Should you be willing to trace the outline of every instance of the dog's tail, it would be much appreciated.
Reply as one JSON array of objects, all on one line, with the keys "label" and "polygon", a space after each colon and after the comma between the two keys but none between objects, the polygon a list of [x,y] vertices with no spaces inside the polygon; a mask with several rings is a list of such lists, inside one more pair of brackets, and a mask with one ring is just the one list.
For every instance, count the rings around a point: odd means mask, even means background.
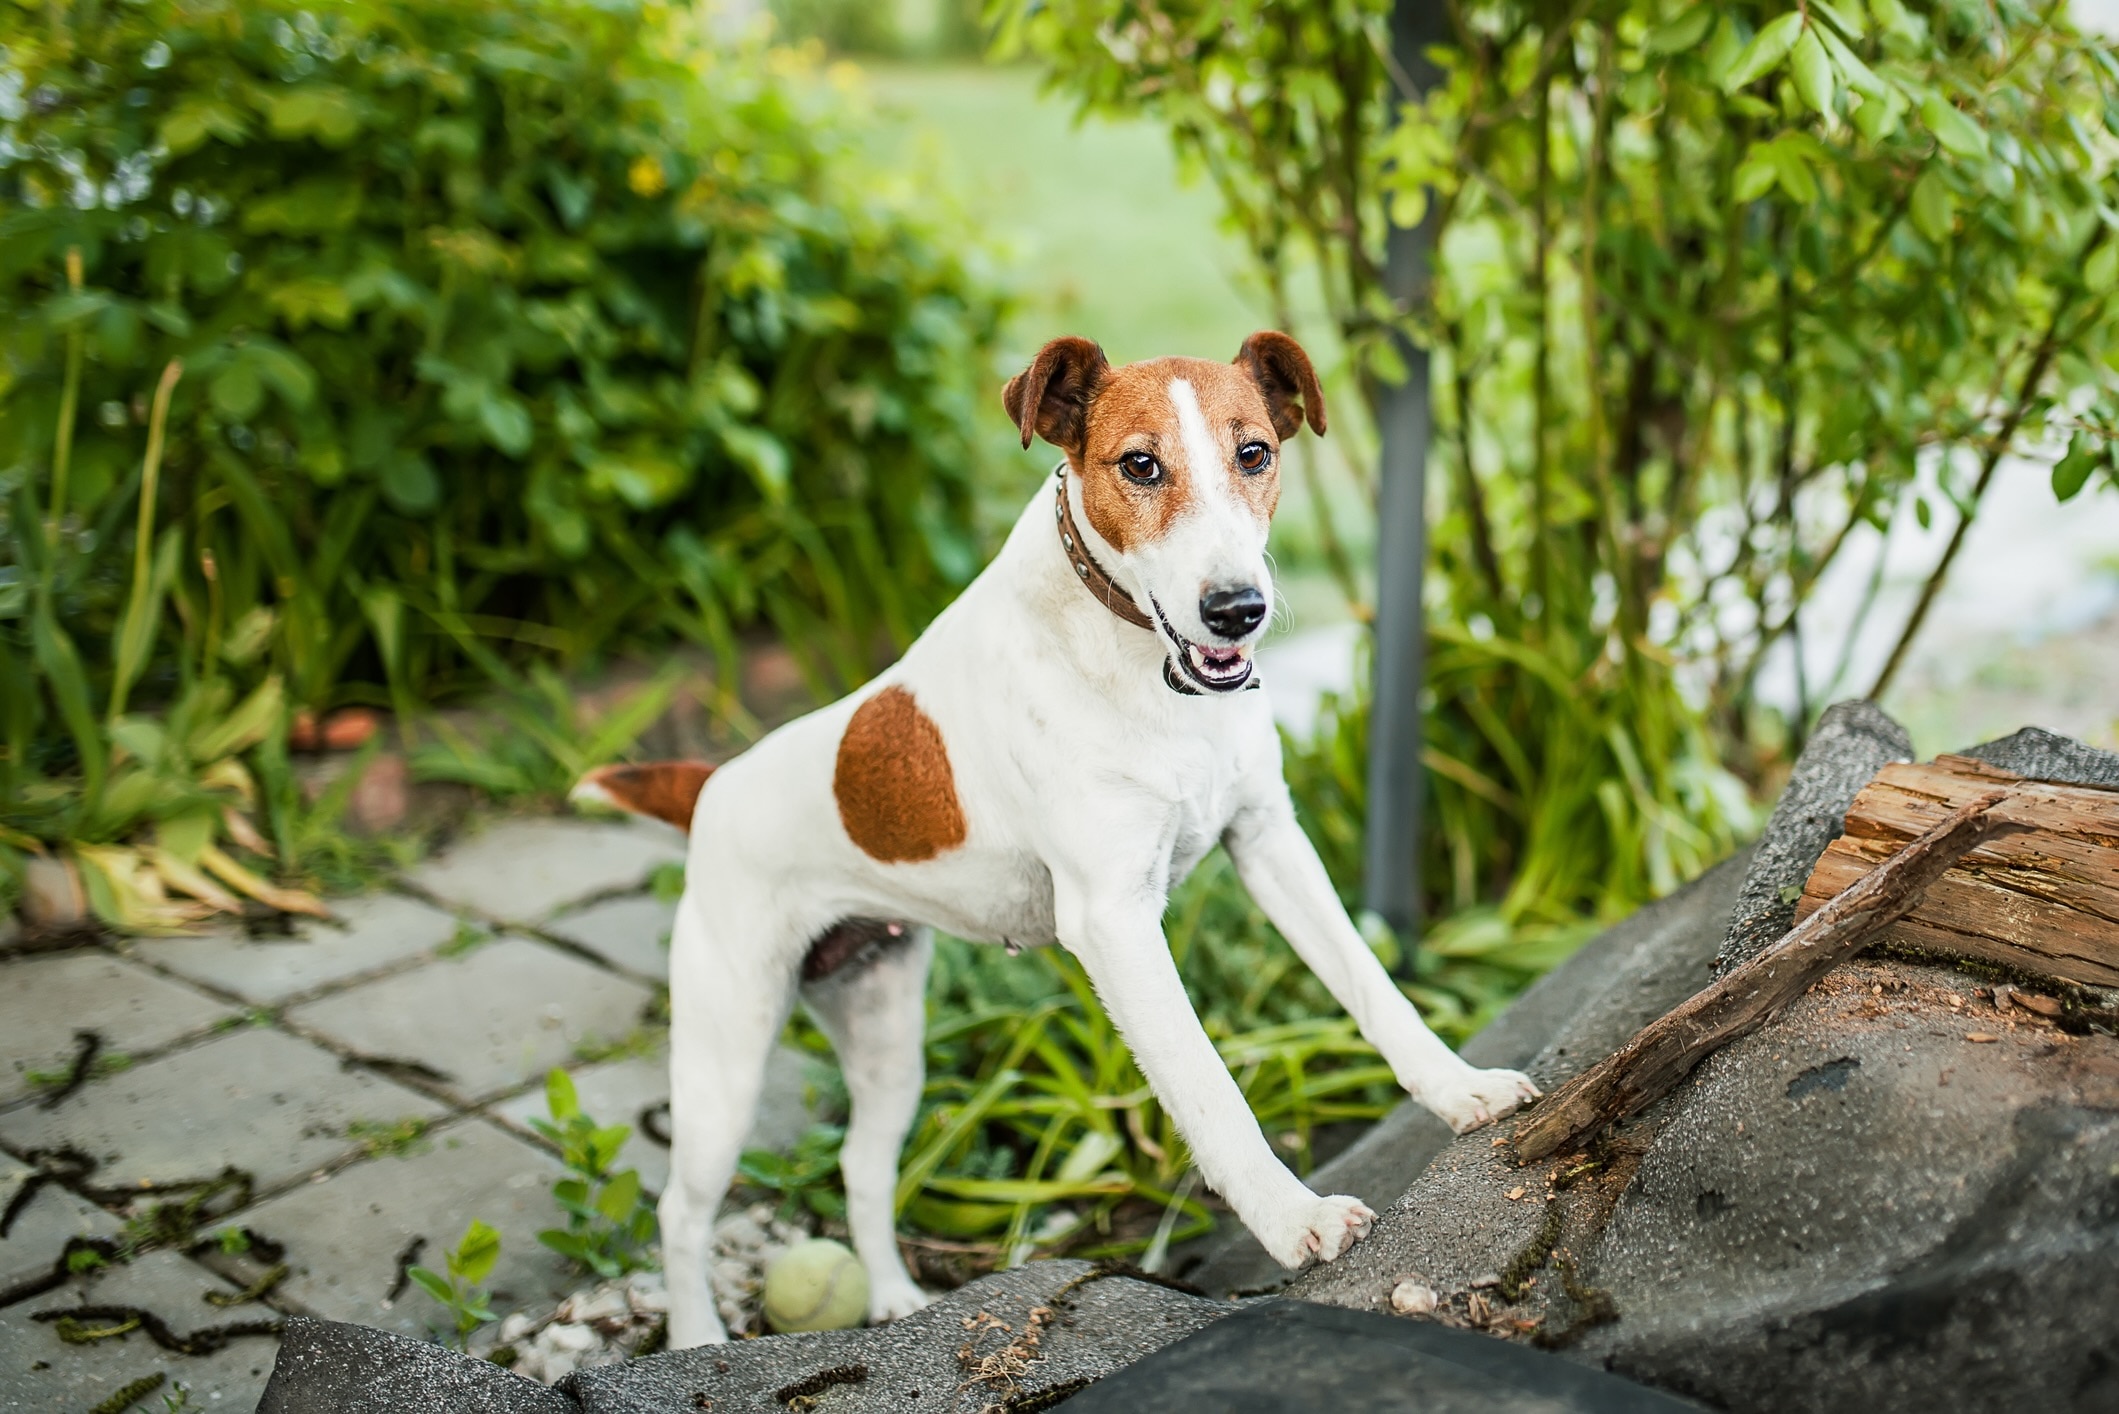
[{"label": "dog's tail", "polygon": [[636,764],[614,764],[590,770],[575,786],[568,797],[575,802],[592,801],[660,820],[688,832],[699,795],[715,766],[705,761],[666,761]]}]

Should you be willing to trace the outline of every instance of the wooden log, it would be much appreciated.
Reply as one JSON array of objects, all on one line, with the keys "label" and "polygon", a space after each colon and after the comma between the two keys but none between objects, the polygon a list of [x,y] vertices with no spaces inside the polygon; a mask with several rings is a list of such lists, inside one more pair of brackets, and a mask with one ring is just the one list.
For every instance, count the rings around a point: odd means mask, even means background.
[{"label": "wooden log", "polygon": [[1580,1075],[1528,1112],[1514,1129],[1513,1150],[1519,1162],[1530,1162],[1578,1145],[1606,1125],[1642,1109],[1669,1092],[1711,1052],[1762,1025],[1832,967],[1854,954],[1916,905],[1923,892],[1963,856],[2002,837],[2034,827],[1997,809],[2013,792],[1991,788],[1963,804],[1802,921],[1781,940],[1641,1030],[1623,1048]]},{"label": "wooden log", "polygon": [[1889,765],[1859,793],[1847,816],[1845,834],[1828,848],[1807,882],[1796,915],[1802,920],[1961,804],[1997,787],[2013,790],[2012,799],[1997,813],[2036,822],[2038,830],[1994,840],[1969,854],[1931,886],[1910,912],[1876,940],[1943,955],[1971,957],[2076,985],[2119,987],[2119,792],[2028,781],[1969,758],[1944,756],[1929,764]]}]

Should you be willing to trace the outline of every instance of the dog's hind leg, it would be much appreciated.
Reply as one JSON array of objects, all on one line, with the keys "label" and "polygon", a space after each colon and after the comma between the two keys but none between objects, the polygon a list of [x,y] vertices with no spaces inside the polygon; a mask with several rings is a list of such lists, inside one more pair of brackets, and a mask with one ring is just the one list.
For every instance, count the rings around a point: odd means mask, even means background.
[{"label": "dog's hind leg", "polygon": [[735,1171],[743,1140],[752,1127],[768,1057],[792,1006],[801,947],[780,911],[754,891],[697,878],[680,906],[671,948],[671,1174],[658,1207],[669,1301],[669,1346],[680,1349],[727,1339],[710,1286],[714,1219]]},{"label": "dog's hind leg", "polygon": [[851,1234],[870,1281],[870,1320],[889,1320],[912,1313],[930,1300],[908,1275],[896,1242],[895,1196],[901,1150],[917,1110],[924,1083],[925,984],[932,953],[932,935],[926,928],[916,928],[878,954],[803,987],[803,1000],[835,1048],[851,1101],[850,1121],[841,1152]]}]

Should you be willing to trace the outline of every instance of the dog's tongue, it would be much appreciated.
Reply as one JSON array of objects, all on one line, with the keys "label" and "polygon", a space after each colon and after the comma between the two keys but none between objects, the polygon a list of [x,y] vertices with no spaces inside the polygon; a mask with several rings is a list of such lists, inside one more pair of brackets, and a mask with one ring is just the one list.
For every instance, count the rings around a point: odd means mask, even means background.
[{"label": "dog's tongue", "polygon": [[1233,647],[1217,648],[1201,646],[1198,651],[1205,662],[1218,666],[1230,666],[1241,660],[1241,649]]}]

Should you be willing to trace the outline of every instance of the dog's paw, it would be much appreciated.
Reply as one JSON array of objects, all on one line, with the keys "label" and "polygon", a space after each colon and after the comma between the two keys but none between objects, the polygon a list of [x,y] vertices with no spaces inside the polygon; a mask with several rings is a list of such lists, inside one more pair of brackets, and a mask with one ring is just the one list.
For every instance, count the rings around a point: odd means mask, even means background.
[{"label": "dog's paw", "polygon": [[1376,1215],[1360,1200],[1343,1194],[1323,1197],[1308,1196],[1253,1231],[1275,1260],[1292,1271],[1314,1263],[1332,1261],[1367,1236]]},{"label": "dog's paw", "polygon": [[930,1304],[933,1298],[908,1279],[901,1278],[872,1286],[869,1304],[868,1319],[874,1325],[908,1316]]},{"label": "dog's paw", "polygon": [[1482,1070],[1466,1067],[1461,1075],[1427,1089],[1420,1097],[1421,1102],[1460,1135],[1504,1116],[1542,1093],[1528,1077],[1514,1070],[1496,1069]]}]

